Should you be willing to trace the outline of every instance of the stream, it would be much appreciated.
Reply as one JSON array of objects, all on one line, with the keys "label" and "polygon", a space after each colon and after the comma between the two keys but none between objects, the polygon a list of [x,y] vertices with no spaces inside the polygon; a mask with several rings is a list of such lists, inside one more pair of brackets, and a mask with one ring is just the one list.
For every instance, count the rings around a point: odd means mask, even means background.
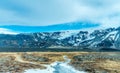
[{"label": "stream", "polygon": [[59,62],[57,61],[49,65],[46,65],[47,68],[42,70],[38,69],[30,69],[25,71],[24,73],[87,73],[83,71],[79,71],[72,67],[73,66],[68,65],[69,62],[70,64],[70,60],[67,56],[63,56],[63,57],[65,61],[63,62]]}]

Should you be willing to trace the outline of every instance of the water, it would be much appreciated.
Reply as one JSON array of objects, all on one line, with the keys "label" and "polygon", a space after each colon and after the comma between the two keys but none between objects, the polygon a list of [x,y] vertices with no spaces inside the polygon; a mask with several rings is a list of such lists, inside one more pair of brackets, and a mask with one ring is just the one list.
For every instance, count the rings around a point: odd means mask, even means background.
[{"label": "water", "polygon": [[69,59],[65,56],[64,56],[65,62],[55,62],[50,65],[47,65],[47,69],[39,70],[41,69],[32,69],[26,70],[26,72],[24,73],[85,73],[87,72],[79,71],[75,69],[71,66],[68,65],[69,61],[70,63],[70,59]]}]

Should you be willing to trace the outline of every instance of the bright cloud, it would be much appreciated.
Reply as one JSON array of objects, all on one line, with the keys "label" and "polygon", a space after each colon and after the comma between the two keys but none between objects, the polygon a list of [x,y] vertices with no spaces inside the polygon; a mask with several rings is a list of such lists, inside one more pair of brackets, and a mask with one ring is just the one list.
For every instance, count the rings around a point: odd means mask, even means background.
[{"label": "bright cloud", "polygon": [[120,25],[120,0],[3,0],[1,1],[0,2],[0,24],[3,25],[22,25],[39,26],[43,26],[56,24],[61,23],[63,23],[75,21],[89,21],[102,24],[101,25],[101,27],[110,27],[114,25],[115,27]]},{"label": "bright cloud", "polygon": [[0,34],[18,34],[18,33],[8,29],[2,28],[0,28]]}]

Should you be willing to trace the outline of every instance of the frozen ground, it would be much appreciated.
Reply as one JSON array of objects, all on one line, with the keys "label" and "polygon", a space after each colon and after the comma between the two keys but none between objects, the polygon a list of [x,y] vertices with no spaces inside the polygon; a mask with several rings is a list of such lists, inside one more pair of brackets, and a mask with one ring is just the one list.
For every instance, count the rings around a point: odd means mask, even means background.
[{"label": "frozen ground", "polygon": [[76,70],[72,67],[67,64],[71,61],[70,60],[69,58],[68,60],[66,56],[64,56],[65,62],[55,62],[50,65],[47,66],[47,69],[39,70],[41,69],[30,69],[25,71],[25,73],[87,73],[85,72]]}]

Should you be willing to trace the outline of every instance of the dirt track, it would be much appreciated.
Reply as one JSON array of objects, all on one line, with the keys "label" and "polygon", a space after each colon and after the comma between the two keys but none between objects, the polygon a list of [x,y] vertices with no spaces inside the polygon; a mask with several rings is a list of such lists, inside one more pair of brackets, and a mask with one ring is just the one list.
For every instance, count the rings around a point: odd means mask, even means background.
[{"label": "dirt track", "polygon": [[[23,52],[15,53],[7,53],[3,52],[5,53],[0,53],[0,72],[4,73],[6,72],[17,73],[15,72],[20,73],[27,69],[36,68],[44,69],[46,64],[50,64],[56,61],[64,61],[63,57],[64,55],[69,56],[67,57],[71,59],[71,64],[69,64],[75,67],[75,68],[79,70],[80,67],[81,69],[89,72],[91,73],[95,72],[94,73],[98,72],[97,73],[107,72],[108,73],[120,73],[120,58],[119,54],[120,54],[119,52],[115,53],[117,52],[102,52],[104,53],[95,52],[97,53],[93,52],[35,52],[21,53]],[[81,68],[82,66],[83,68],[83,69]]]}]

